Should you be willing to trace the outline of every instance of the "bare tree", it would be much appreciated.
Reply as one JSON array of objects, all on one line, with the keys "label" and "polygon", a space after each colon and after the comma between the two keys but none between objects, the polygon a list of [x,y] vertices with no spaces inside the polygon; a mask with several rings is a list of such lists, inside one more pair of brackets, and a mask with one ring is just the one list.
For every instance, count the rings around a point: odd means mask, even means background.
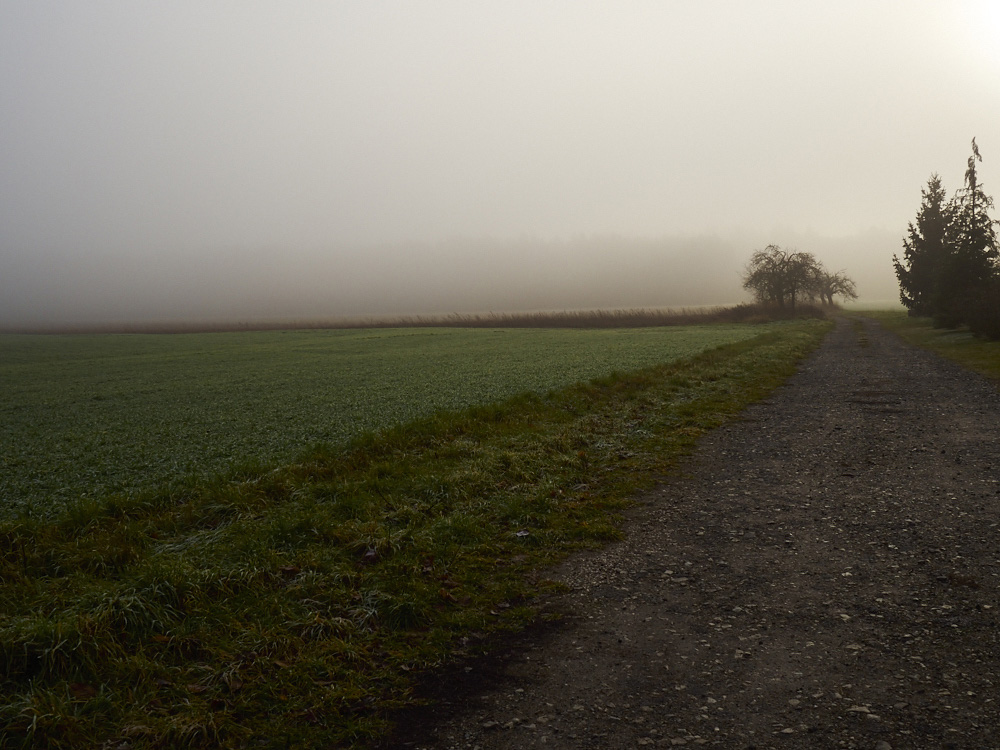
[{"label": "bare tree", "polygon": [[839,271],[833,274],[826,272],[821,265],[816,280],[815,291],[823,303],[833,306],[835,296],[840,296],[847,300],[853,300],[858,298],[854,281],[847,277],[845,271]]},{"label": "bare tree", "polygon": [[745,270],[743,278],[743,286],[754,293],[757,300],[762,303],[794,310],[797,298],[805,294],[815,294],[817,278],[822,271],[821,266],[811,253],[794,251],[790,252],[783,250],[778,245],[769,245],[763,250],[755,251]]}]

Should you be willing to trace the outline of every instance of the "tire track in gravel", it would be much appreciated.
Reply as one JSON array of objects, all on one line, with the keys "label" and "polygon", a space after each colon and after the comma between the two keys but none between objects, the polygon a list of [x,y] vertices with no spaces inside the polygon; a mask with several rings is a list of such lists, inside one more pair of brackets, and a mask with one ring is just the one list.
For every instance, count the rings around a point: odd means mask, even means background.
[{"label": "tire track in gravel", "polygon": [[570,588],[545,605],[565,615],[559,626],[515,643],[505,654],[451,675],[438,704],[408,717],[393,742],[396,748],[615,748],[701,746],[723,748],[1000,748],[1000,483],[1000,398],[995,385],[931,354],[907,346],[873,322],[840,320],[823,345],[778,392],[704,439],[682,476],[646,494],[627,520],[625,541],[568,560],[551,574]]}]

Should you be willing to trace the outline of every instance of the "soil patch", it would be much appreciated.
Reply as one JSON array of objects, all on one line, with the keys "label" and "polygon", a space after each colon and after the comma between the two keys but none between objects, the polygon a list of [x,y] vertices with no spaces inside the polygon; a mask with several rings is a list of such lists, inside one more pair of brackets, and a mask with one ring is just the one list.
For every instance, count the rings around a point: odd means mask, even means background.
[{"label": "soil patch", "polygon": [[565,562],[551,574],[569,589],[544,603],[564,619],[504,645],[494,656],[441,677],[433,706],[408,714],[391,746],[403,748],[616,748],[698,746],[726,748],[984,748],[1000,746],[1000,522],[998,454],[1000,443],[1000,396],[992,383],[933,355],[907,346],[871,321],[840,321],[823,345],[774,396],[705,438],[680,477],[647,494],[629,515],[624,541]]}]

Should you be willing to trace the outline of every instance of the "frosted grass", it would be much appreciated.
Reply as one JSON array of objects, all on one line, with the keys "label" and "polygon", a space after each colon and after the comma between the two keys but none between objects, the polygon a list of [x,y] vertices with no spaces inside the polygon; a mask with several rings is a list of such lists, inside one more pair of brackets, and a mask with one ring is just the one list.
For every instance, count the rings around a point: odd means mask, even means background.
[{"label": "frosted grass", "polygon": [[626,372],[691,356],[707,349],[756,336],[781,323],[763,326],[721,325],[599,330],[533,329],[387,329],[146,335],[120,334],[53,336],[0,335],[0,514],[30,508],[51,512],[69,500],[137,491],[187,476],[216,473],[249,461],[272,462],[290,459],[313,444],[342,443],[364,432],[375,431],[436,412],[495,402],[526,391],[539,393],[618,372]]}]

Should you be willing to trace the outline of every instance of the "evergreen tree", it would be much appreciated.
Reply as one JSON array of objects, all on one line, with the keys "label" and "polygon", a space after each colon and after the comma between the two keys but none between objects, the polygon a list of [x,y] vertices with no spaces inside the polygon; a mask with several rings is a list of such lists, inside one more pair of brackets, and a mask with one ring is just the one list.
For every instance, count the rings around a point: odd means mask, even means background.
[{"label": "evergreen tree", "polygon": [[939,176],[933,173],[928,181],[926,189],[922,190],[922,201],[916,217],[916,224],[910,222],[907,237],[903,240],[904,253],[902,261],[894,254],[893,262],[900,287],[901,302],[913,315],[934,315],[941,296],[939,289],[940,275],[949,251],[949,229],[952,223],[953,203],[946,201],[946,193]]},{"label": "evergreen tree", "polygon": [[955,215],[952,227],[954,250],[952,265],[946,277],[949,283],[955,283],[956,309],[944,323],[953,323],[957,321],[967,324],[974,334],[1000,340],[1000,270],[997,263],[1000,251],[995,228],[996,222],[988,215],[994,200],[984,191],[976,170],[976,162],[983,160],[973,137],[972,151],[965,174],[965,188],[954,195]]},{"label": "evergreen tree", "polygon": [[978,179],[976,163],[983,161],[974,138],[965,176],[965,188],[956,193],[951,206],[951,222],[949,226],[949,254],[942,270],[939,291],[940,299],[933,313],[937,323],[951,327],[967,322],[967,309],[969,301],[980,296],[997,273],[998,244],[993,220],[988,216],[994,200],[985,193]]},{"label": "evergreen tree", "polygon": [[990,262],[983,265],[995,270],[999,247],[995,227],[996,222],[990,218],[989,211],[994,205],[993,197],[987,195],[978,179],[976,163],[983,161],[974,138],[972,138],[972,154],[969,158],[965,179],[965,188],[957,193],[955,199],[955,215],[953,221],[955,228],[955,241]]},{"label": "evergreen tree", "polygon": [[894,255],[893,261],[900,288],[901,302],[914,314],[932,316],[936,325],[952,327],[967,323],[975,329],[994,314],[991,310],[1000,310],[995,301],[999,299],[998,258],[1000,254],[994,222],[988,215],[994,200],[986,194],[978,178],[977,163],[983,161],[974,138],[971,155],[968,160],[964,186],[950,201],[945,202],[945,192],[936,173],[930,179],[914,224],[909,225],[908,236],[903,240],[904,254],[902,261]]}]

